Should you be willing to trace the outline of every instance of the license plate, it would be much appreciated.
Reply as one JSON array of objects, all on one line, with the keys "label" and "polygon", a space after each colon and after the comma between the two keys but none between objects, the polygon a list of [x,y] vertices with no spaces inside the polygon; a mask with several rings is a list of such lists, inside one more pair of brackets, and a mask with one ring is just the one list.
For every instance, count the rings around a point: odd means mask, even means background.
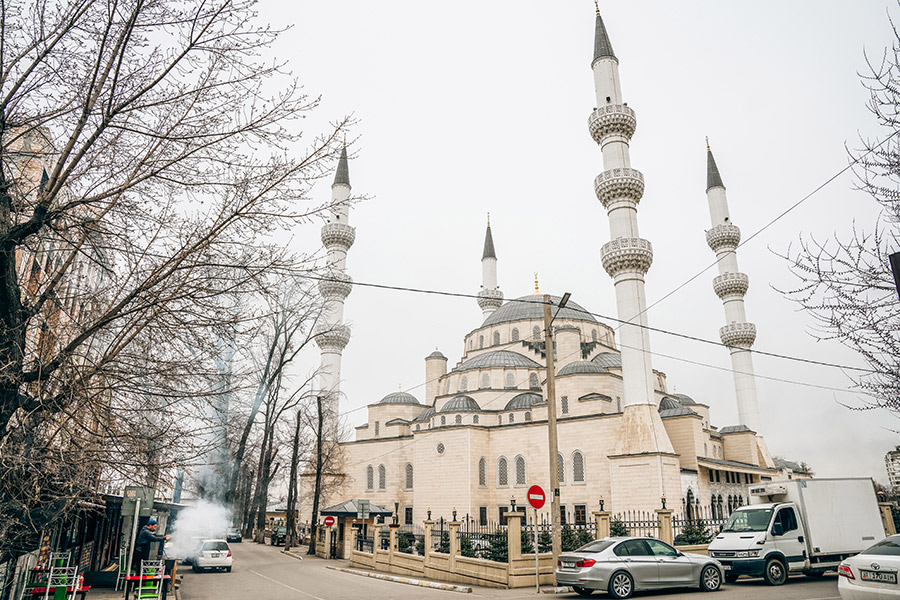
[{"label": "license plate", "polygon": [[218,558],[220,557],[220,553],[218,552],[214,552],[212,553],[211,554],[211,558]]},{"label": "license plate", "polygon": [[897,584],[897,572],[889,572],[873,571],[862,569],[860,569],[860,576],[862,581],[868,581],[893,584]]},{"label": "license plate", "polygon": [[565,568],[575,568],[575,563],[573,562],[562,562],[562,567]]}]

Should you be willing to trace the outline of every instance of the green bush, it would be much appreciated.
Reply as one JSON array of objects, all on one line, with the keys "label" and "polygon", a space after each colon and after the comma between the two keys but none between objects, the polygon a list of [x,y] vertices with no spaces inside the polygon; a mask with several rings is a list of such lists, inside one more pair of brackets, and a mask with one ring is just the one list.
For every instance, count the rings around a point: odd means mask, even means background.
[{"label": "green bush", "polygon": [[523,529],[521,532],[521,548],[522,554],[530,554],[534,553],[533,534],[530,532]]},{"label": "green bush", "polygon": [[709,530],[703,520],[698,519],[689,521],[683,528],[681,533],[675,537],[674,543],[677,545],[682,545],[703,544],[707,543],[712,539],[713,535]]},{"label": "green bush", "polygon": [[616,517],[611,520],[610,525],[610,536],[620,537],[629,535],[629,531],[620,518]]},{"label": "green bush", "polygon": [[593,541],[594,539],[594,533],[587,528],[578,530],[577,538],[577,547],[581,547]]},{"label": "green bush", "polygon": [[492,536],[490,545],[487,549],[482,557],[495,562],[508,562],[508,543],[507,536],[504,532],[497,535]]},{"label": "green bush", "polygon": [[552,537],[550,533],[546,531],[543,532],[538,535],[538,546],[539,552],[544,553],[552,551]]},{"label": "green bush", "polygon": [[561,550],[565,552],[574,550],[579,548],[577,534],[568,523],[561,528]]}]

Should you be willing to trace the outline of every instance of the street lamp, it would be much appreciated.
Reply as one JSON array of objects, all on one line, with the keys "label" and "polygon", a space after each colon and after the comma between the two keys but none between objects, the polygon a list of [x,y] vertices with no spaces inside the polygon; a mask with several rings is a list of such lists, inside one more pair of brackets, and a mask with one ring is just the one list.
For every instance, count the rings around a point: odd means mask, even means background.
[{"label": "street lamp", "polygon": [[558,464],[558,441],[556,417],[554,342],[552,323],[561,309],[566,306],[571,294],[567,291],[561,298],[555,314],[551,316],[551,298],[549,294],[543,294],[545,338],[545,351],[547,378],[548,423],[549,451],[549,467],[551,482],[551,530],[553,565],[557,562],[561,549],[560,498]]}]

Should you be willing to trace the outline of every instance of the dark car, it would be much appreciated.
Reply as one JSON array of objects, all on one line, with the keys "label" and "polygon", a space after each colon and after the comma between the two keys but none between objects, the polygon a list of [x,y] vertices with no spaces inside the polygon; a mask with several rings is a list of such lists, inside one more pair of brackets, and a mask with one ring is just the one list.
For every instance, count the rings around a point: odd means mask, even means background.
[{"label": "dark car", "polygon": [[234,542],[238,543],[242,542],[242,535],[239,529],[235,528],[229,528],[226,533],[225,538],[227,542]]},{"label": "dark car", "polygon": [[286,527],[277,527],[272,531],[271,536],[271,545],[275,546],[279,545],[283,545],[286,543],[286,539],[287,531]]}]

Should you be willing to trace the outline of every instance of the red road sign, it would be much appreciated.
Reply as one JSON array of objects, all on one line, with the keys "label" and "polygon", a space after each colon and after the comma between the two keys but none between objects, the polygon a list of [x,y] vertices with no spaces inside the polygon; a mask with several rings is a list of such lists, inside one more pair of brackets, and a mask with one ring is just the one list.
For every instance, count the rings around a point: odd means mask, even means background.
[{"label": "red road sign", "polygon": [[545,495],[543,489],[537,485],[533,485],[528,489],[527,496],[528,502],[531,507],[535,509],[539,509],[542,508],[545,502]]},{"label": "red road sign", "polygon": [[334,525],[335,524],[335,520],[333,516],[326,516],[324,519],[324,525],[328,527],[330,527]]}]

